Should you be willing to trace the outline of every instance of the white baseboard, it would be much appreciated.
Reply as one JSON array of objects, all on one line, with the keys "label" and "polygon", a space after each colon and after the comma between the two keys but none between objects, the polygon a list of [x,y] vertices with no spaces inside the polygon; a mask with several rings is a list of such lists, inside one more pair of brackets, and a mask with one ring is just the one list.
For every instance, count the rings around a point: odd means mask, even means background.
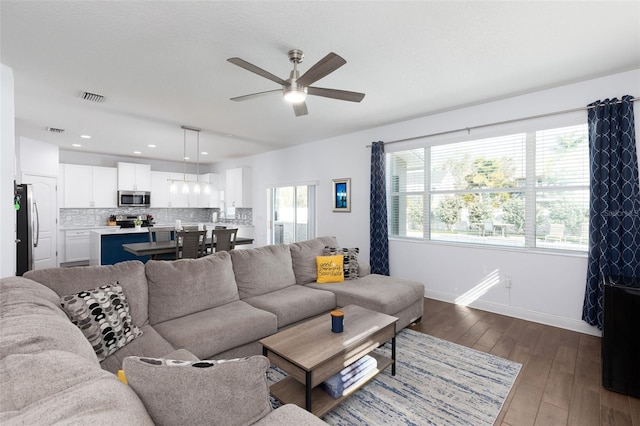
[{"label": "white baseboard", "polygon": [[[602,336],[601,331],[583,321],[524,309],[480,300],[476,300],[467,306],[474,308],[503,315],[552,326],[600,337]],[[446,302],[453,303],[458,296],[452,294],[430,291],[425,289],[425,297]],[[428,311],[423,314],[428,316]]]}]

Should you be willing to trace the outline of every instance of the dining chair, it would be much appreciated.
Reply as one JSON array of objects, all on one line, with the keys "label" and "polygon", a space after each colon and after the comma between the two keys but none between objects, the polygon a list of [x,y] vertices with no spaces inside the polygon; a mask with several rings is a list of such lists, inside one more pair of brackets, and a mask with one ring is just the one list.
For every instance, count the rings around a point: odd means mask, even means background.
[{"label": "dining chair", "polygon": [[232,228],[230,229],[214,229],[212,232],[212,237],[215,242],[215,252],[226,251],[231,250],[235,248],[236,239],[238,228]]},{"label": "dining chair", "polygon": [[172,233],[175,229],[172,227],[154,227],[152,226],[147,228],[149,233],[149,242],[153,242],[170,241],[172,240]]},{"label": "dining chair", "polygon": [[[155,227],[151,226],[147,228],[149,233],[149,243],[158,242],[167,242],[173,240],[172,234],[175,230],[174,227]],[[160,254],[158,255],[152,255],[152,260],[175,260],[175,254]]]},{"label": "dining chair", "polygon": [[206,231],[197,231],[184,230],[176,232],[176,259],[191,258],[198,258],[204,256],[206,253]]}]

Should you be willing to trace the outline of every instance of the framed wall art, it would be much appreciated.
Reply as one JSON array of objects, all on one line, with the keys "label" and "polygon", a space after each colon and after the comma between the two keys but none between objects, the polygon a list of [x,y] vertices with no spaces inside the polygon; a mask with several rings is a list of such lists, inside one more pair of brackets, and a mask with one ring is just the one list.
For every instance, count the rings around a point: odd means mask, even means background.
[{"label": "framed wall art", "polygon": [[333,212],[351,212],[351,204],[350,197],[351,193],[350,182],[350,178],[346,178],[344,179],[333,179],[332,202]]}]

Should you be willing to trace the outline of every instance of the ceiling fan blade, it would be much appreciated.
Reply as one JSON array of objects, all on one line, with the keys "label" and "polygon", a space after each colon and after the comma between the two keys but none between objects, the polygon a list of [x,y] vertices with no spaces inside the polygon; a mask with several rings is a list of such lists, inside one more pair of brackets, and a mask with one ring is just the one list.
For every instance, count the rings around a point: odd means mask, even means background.
[{"label": "ceiling fan blade", "polygon": [[227,61],[247,70],[268,79],[281,85],[287,85],[286,81],[272,74],[265,70],[237,57],[227,59]]},{"label": "ceiling fan blade", "polygon": [[245,95],[232,98],[230,98],[230,100],[237,101],[242,101],[251,99],[259,97],[273,93],[282,93],[282,89],[274,89],[276,90],[272,90]]},{"label": "ceiling fan blade", "polygon": [[341,90],[315,87],[308,87],[307,90],[309,95],[319,96],[341,100],[355,102],[360,102],[366,95],[363,93]]},{"label": "ceiling fan blade", "polygon": [[344,59],[335,53],[331,52],[315,64],[296,80],[296,84],[304,86],[308,86],[319,80],[337,69],[347,63]]},{"label": "ceiling fan blade", "polygon": [[294,112],[296,116],[300,116],[307,115],[308,113],[307,107],[305,102],[304,101],[299,103],[294,103],[293,106]]}]

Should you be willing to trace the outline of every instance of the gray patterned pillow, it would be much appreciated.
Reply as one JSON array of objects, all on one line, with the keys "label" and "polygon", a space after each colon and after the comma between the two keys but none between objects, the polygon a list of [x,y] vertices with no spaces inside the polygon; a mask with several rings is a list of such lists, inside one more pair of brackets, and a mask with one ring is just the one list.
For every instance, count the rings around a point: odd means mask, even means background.
[{"label": "gray patterned pillow", "polygon": [[143,334],[141,330],[132,323],[128,304],[122,288],[117,282],[75,294],[61,297],[61,306],[74,324],[78,326],[92,346],[99,360],[103,360],[136,338]]},{"label": "gray patterned pillow", "polygon": [[359,248],[340,248],[325,246],[324,251],[325,256],[337,255],[342,254],[344,257],[343,265],[344,273],[344,280],[350,280],[359,278],[359,269],[358,260]]},{"label": "gray patterned pillow", "polygon": [[269,361],[266,357],[258,355],[243,359],[208,361],[181,361],[140,357],[126,357],[123,362],[123,370],[128,384],[142,400],[153,421],[157,424],[174,425],[215,425],[236,426],[253,424],[271,411],[266,373],[269,367]]}]

